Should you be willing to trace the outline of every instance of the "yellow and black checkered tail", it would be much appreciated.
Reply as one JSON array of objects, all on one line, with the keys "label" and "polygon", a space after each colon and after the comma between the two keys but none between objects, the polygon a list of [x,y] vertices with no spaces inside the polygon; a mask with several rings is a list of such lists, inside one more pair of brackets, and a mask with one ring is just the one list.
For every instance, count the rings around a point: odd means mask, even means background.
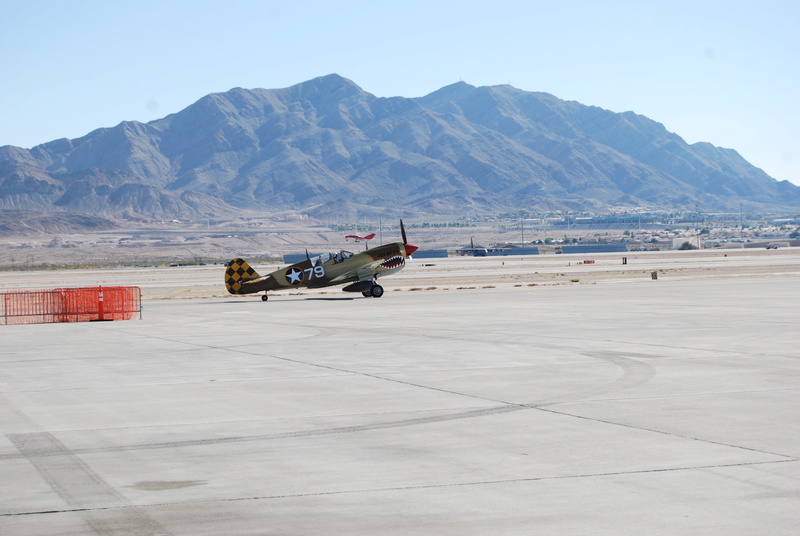
[{"label": "yellow and black checkered tail", "polygon": [[233,294],[237,294],[241,293],[242,283],[257,278],[261,276],[244,260],[240,258],[235,258],[228,263],[225,273],[225,284],[229,293]]}]

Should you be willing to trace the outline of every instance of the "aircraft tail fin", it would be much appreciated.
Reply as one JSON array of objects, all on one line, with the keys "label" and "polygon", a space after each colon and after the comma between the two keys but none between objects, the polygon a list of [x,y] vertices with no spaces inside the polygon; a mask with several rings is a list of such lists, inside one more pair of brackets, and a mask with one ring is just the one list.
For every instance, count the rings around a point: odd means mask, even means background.
[{"label": "aircraft tail fin", "polygon": [[225,273],[225,284],[229,293],[234,294],[240,294],[242,283],[260,277],[258,273],[244,260],[240,258],[235,258],[228,263]]}]

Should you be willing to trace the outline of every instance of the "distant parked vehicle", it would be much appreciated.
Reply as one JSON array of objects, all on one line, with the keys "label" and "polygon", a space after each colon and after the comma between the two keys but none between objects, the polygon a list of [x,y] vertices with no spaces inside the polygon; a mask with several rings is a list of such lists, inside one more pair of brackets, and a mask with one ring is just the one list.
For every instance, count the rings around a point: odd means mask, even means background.
[{"label": "distant parked vehicle", "polygon": [[780,247],[776,244],[767,244],[766,249],[777,249]]}]

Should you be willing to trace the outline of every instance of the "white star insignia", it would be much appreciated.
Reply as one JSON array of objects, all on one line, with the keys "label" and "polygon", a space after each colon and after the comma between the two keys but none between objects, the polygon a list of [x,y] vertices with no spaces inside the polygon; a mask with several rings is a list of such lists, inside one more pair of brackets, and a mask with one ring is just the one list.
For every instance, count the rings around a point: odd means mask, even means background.
[{"label": "white star insignia", "polygon": [[286,272],[286,276],[287,280],[291,285],[295,285],[301,282],[303,278],[302,277],[302,271],[295,268],[293,268]]}]

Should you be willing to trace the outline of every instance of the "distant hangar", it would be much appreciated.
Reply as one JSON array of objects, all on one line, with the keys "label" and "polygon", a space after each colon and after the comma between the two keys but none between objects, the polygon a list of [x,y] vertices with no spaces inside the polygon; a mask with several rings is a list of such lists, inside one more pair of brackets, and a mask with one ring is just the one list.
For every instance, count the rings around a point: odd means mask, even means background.
[{"label": "distant hangar", "polygon": [[[477,257],[494,256],[506,256],[539,255],[540,251],[539,247],[532,246],[524,247],[476,247],[472,246],[452,250],[458,256],[473,256]],[[627,252],[627,245],[623,243],[608,243],[604,244],[585,244],[560,246],[557,250],[565,254],[583,254],[617,252]],[[412,255],[416,259],[439,258],[448,258],[452,251],[448,249],[427,249],[421,248]],[[306,258],[305,254],[284,255],[284,263],[294,263]]]}]

